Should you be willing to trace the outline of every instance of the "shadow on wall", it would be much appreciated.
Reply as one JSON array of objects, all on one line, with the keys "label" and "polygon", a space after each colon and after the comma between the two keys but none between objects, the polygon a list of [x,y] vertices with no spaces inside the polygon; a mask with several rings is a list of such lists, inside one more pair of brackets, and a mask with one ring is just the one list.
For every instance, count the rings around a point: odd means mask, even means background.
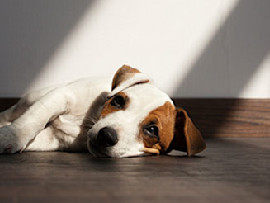
[{"label": "shadow on wall", "polygon": [[[238,97],[254,74],[269,52],[270,48],[270,28],[269,24],[265,24],[270,20],[270,1],[266,0],[255,1],[251,0],[240,0],[231,13],[230,13],[225,22],[220,28],[199,57],[190,70],[185,79],[178,84],[178,88],[175,90],[174,95],[189,95],[190,88],[194,94],[195,90],[198,94],[194,97],[204,97],[204,92],[209,92],[209,88],[215,97],[222,97],[221,93],[228,92],[224,95],[231,95],[231,97]],[[215,71],[212,70],[214,66]]]},{"label": "shadow on wall", "polygon": [[[216,33],[192,67],[185,78],[178,84],[178,88],[174,91],[174,95],[189,95],[188,91],[194,88],[198,93],[199,97],[210,89],[218,98],[219,92],[226,92],[233,97],[239,96],[252,77],[256,72],[258,68],[268,54],[270,49],[270,29],[269,24],[265,24],[270,20],[270,1],[266,0],[257,1],[249,0],[241,0],[230,13],[225,22]],[[181,102],[181,99],[176,101],[177,105],[182,106],[188,110],[195,121],[204,134],[209,132],[213,135],[223,132],[222,128],[224,128],[226,120],[232,119],[232,114],[241,104],[241,100],[230,99],[225,102],[216,101],[212,99],[207,100],[208,104],[208,108],[203,110],[203,105],[193,105],[191,109],[187,101]],[[218,111],[222,112],[224,119],[221,120],[217,117],[213,116],[213,112]],[[217,71],[210,71],[214,66]],[[200,117],[196,117],[197,112],[200,112]],[[225,78],[223,74],[227,74]],[[242,118],[238,118],[240,122]],[[202,100],[201,102],[207,102]]]},{"label": "shadow on wall", "polygon": [[[0,56],[1,64],[0,75],[4,78],[9,78],[5,87],[0,87],[0,91],[8,96],[20,95],[31,82],[31,79],[38,75],[45,64],[54,53],[58,47],[88,9],[94,1],[76,0],[52,1],[29,0],[13,1],[6,0],[1,2],[0,11],[0,23],[1,27],[0,38]],[[11,87],[17,91],[10,95],[6,91],[6,87]],[[9,69],[15,72],[7,71]]]}]

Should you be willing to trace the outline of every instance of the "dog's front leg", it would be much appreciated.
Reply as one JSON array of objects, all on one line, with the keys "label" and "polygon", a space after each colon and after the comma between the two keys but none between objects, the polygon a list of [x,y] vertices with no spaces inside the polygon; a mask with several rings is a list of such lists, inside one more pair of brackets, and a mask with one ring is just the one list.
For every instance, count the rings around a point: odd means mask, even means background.
[{"label": "dog's front leg", "polygon": [[46,124],[55,118],[59,115],[68,112],[70,104],[74,101],[74,97],[67,89],[66,91],[64,88],[59,91],[54,91],[46,95],[36,102],[23,114],[9,125],[4,127],[0,128],[0,153],[14,153],[25,148],[29,142],[33,140],[37,134],[45,128]]}]

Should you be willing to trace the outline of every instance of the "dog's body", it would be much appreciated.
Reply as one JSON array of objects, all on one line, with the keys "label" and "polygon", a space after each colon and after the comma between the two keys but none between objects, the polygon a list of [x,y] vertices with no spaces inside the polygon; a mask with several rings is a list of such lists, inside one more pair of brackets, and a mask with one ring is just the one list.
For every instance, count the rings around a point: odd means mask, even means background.
[{"label": "dog's body", "polygon": [[200,152],[205,148],[205,144],[200,134],[187,115],[185,111],[175,108],[172,101],[168,96],[153,85],[151,79],[146,75],[141,73],[136,69],[131,68],[127,66],[124,66],[116,72],[111,85],[111,78],[95,79],[84,79],[71,83],[48,88],[24,96],[17,104],[6,111],[0,114],[0,153],[14,153],[20,151],[44,151],[65,150],[76,151],[89,150],[92,155],[99,157],[122,157],[137,156],[145,153],[166,153],[173,149],[185,151],[190,155]]}]

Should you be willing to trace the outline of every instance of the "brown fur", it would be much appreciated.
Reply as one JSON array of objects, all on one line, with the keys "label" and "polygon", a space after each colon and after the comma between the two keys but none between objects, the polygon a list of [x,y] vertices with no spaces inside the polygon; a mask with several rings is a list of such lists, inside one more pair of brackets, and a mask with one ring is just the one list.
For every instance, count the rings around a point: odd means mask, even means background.
[{"label": "brown fur", "polygon": [[114,97],[111,98],[107,101],[106,102],[101,112],[101,118],[103,118],[107,115],[113,112],[121,110],[125,110],[129,105],[129,97],[123,92],[119,92],[114,96],[122,96],[125,100],[125,107],[122,109],[115,108],[114,106],[111,106],[111,102]]},{"label": "brown fur", "polygon": [[[170,102],[166,102],[164,105],[157,108],[149,113],[149,114],[140,125],[140,129],[139,138],[143,140],[145,148],[153,148],[158,150],[162,153],[166,153],[173,149],[186,152],[189,157],[204,150],[206,146],[200,132],[193,123],[187,114],[187,112],[180,108],[176,109]],[[143,131],[143,126],[150,124],[150,123],[154,123],[159,129],[159,139],[145,135]],[[148,154],[149,152],[152,150],[148,150]]]},{"label": "brown fur", "polygon": [[[170,102],[166,102],[163,106],[161,106],[150,112],[148,116],[141,122],[140,127],[139,139],[142,139],[146,148],[153,148],[157,149],[162,152],[166,152],[166,151],[170,144],[173,139],[173,136],[175,120],[176,113],[175,108]],[[154,138],[150,138],[149,136],[145,135],[143,131],[143,127],[144,125],[148,125],[149,123],[153,123],[158,126],[159,130],[159,140]]]},{"label": "brown fur", "polygon": [[118,86],[124,81],[134,76],[134,74],[139,73],[141,72],[135,68],[131,68],[130,66],[124,65],[116,72],[116,73],[113,79],[111,88],[112,90],[116,88]]},{"label": "brown fur", "polygon": [[206,148],[206,145],[200,132],[193,123],[186,111],[181,108],[180,107],[177,111],[176,119],[175,124],[175,133],[174,138],[170,147],[177,150],[187,152],[187,155],[190,156],[200,152]]}]

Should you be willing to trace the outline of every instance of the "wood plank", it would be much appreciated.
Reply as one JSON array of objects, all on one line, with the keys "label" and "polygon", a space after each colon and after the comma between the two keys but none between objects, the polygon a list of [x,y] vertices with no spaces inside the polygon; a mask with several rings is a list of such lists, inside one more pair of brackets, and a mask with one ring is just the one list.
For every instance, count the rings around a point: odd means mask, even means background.
[{"label": "wood plank", "polygon": [[[270,99],[195,99],[185,99],[175,98],[174,101],[177,106],[180,106],[187,110],[192,119],[201,131],[204,137],[270,137]],[[0,111],[6,109],[17,102],[19,98],[0,98]]]},{"label": "wood plank", "polygon": [[233,202],[269,202],[270,198],[270,138],[236,138],[231,139],[207,139],[207,149],[197,156],[189,159],[182,153],[174,153],[169,156],[159,156],[117,159],[94,159],[87,153],[40,152],[26,152],[21,154],[7,155],[0,155],[0,202],[156,202],[199,202],[203,203],[216,202],[222,203]]},{"label": "wood plank", "polygon": [[199,128],[205,137],[214,137],[218,136],[227,137],[270,137],[270,99],[175,99],[176,105],[181,106],[188,111],[193,120]]}]

